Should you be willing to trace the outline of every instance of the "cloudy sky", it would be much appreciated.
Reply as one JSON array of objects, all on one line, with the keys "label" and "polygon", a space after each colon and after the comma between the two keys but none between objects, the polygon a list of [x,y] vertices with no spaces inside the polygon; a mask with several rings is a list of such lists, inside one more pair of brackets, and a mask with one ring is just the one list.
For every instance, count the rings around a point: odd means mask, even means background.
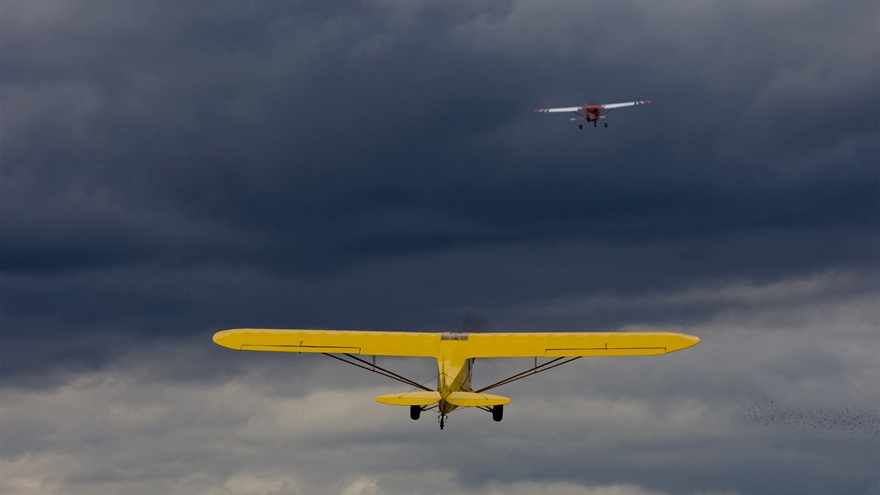
[{"label": "cloudy sky", "polygon": [[[375,0],[325,2],[219,0],[205,4],[103,0],[4,0],[0,22],[2,340],[0,346],[0,494],[457,494],[650,495],[880,493],[880,5],[874,0],[819,1],[479,0],[475,1]],[[513,398],[500,424],[479,410],[457,411],[441,433],[430,413],[412,422],[405,409],[379,405],[372,398],[402,387],[323,357],[232,352],[211,343],[214,331],[242,326],[437,331],[681,331],[702,337],[699,346],[666,356],[584,360],[498,390]],[[533,114],[533,108],[643,100],[652,105],[612,112],[608,127],[579,129],[563,115]],[[520,360],[477,361],[475,383],[489,383],[529,366]],[[435,377],[434,362],[387,358],[382,363],[421,382]]]}]

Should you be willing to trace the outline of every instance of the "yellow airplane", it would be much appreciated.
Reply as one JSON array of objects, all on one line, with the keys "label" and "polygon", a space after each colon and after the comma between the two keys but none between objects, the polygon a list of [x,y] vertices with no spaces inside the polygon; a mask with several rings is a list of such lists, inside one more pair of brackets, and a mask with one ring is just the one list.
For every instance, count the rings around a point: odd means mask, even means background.
[{"label": "yellow airplane", "polygon": [[[321,330],[233,329],[218,332],[212,337],[216,344],[235,350],[305,353],[319,353],[396,380],[413,387],[412,391],[378,396],[376,402],[409,407],[412,420],[419,419],[421,411],[438,409],[440,429],[444,429],[448,414],[459,407],[476,407],[491,413],[494,421],[502,421],[504,404],[511,402],[508,398],[484,392],[588,356],[635,356],[665,354],[690,347],[700,342],[698,337],[677,333],[435,333]],[[473,361],[477,358],[534,358],[534,365],[528,369],[490,385],[474,390],[471,384]],[[438,363],[437,388],[433,389],[376,365],[376,356],[398,356],[435,358]],[[371,362],[355,355],[373,356]],[[545,362],[538,364],[538,358],[550,358]]]}]

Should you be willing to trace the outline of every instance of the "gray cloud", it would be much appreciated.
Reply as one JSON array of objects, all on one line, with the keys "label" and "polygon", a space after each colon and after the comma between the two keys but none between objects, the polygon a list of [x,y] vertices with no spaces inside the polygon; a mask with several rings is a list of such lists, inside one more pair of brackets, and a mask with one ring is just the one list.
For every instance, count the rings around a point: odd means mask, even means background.
[{"label": "gray cloud", "polygon": [[[586,360],[502,389],[514,399],[503,422],[496,424],[480,411],[460,411],[451,416],[449,428],[441,433],[429,416],[413,423],[402,409],[373,404],[372,396],[397,390],[398,386],[317,356],[236,353],[220,348],[145,349],[101,372],[78,373],[51,388],[3,387],[4,493],[111,493],[123,487],[131,493],[346,493],[357,488],[370,493],[428,493],[447,490],[477,494],[540,489],[550,493],[752,493],[766,489],[785,493],[870,492],[876,489],[876,431],[825,427],[818,424],[755,423],[749,400],[762,397],[814,411],[877,410],[876,328],[880,320],[873,297],[867,292],[818,305],[811,297],[836,292],[840,278],[822,277],[765,286],[722,287],[697,294],[671,294],[668,301],[727,301],[762,296],[778,302],[761,308],[731,306],[689,329],[704,340],[693,349],[663,357]],[[477,379],[482,383],[529,364],[518,361],[478,360]],[[434,374],[429,361],[397,359],[382,363],[414,377],[428,379]],[[217,371],[187,376],[188,360]]]}]

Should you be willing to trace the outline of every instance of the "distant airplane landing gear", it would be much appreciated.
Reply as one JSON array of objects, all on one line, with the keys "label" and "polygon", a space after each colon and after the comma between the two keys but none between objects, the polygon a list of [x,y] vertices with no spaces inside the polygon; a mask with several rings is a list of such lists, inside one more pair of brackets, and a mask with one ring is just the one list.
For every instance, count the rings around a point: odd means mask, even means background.
[{"label": "distant airplane landing gear", "polygon": [[604,127],[608,128],[606,127],[608,127],[608,123],[606,122],[604,123]]},{"label": "distant airplane landing gear", "polygon": [[421,407],[417,405],[413,405],[411,406],[410,407],[410,416],[412,420],[418,420],[420,416],[421,411]]},{"label": "distant airplane landing gear", "polygon": [[496,405],[492,407],[492,415],[493,419],[495,422],[499,422],[502,420],[503,416],[503,405]]},{"label": "distant airplane landing gear", "polygon": [[441,413],[439,416],[438,420],[441,431],[442,430],[444,429],[447,418],[447,415]]},{"label": "distant airplane landing gear", "polygon": [[596,121],[594,121],[594,127],[598,127],[596,126],[598,125]]},{"label": "distant airplane landing gear", "polygon": [[578,124],[578,128],[581,129],[583,129],[583,124]]}]

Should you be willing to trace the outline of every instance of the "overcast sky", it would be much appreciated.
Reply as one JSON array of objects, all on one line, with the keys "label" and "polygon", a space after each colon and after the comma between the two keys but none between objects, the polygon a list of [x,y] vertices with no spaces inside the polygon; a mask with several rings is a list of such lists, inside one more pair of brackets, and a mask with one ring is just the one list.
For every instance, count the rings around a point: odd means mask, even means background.
[{"label": "overcast sky", "polygon": [[[880,29],[880,5],[874,0],[818,1],[485,0],[481,1],[372,0],[324,2],[218,0],[205,5],[175,2],[4,0],[0,20],[0,136],[2,340],[0,344],[0,494],[292,494],[392,495],[413,493],[611,495],[880,493]],[[700,345],[668,356],[586,359],[498,390],[512,399],[500,424],[479,410],[458,410],[441,433],[431,413],[411,422],[405,409],[379,405],[372,398],[402,387],[323,357],[232,352],[211,343],[214,331],[242,326],[420,331],[680,331],[700,336]],[[644,100],[652,104],[611,112],[608,127],[578,129],[564,114],[533,114],[533,108]],[[531,364],[518,360],[477,361],[475,384],[490,383]],[[437,365],[427,360],[385,359],[385,364],[421,382],[434,378]]]}]

